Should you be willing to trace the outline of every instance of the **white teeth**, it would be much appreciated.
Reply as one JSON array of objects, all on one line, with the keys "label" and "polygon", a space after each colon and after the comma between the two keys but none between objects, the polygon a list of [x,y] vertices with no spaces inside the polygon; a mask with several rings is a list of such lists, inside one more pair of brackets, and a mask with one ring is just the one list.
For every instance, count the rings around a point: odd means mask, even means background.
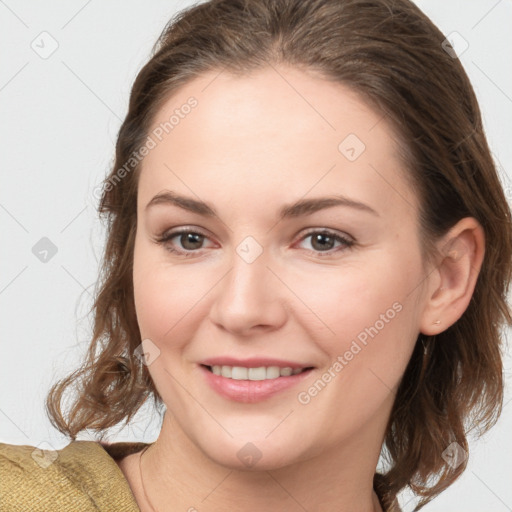
[{"label": "white teeth", "polygon": [[211,368],[213,374],[236,380],[249,380],[258,381],[293,375],[303,372],[302,368],[293,369],[290,367],[285,367],[281,368],[276,366],[251,368],[242,367],[213,365]]},{"label": "white teeth", "polygon": [[[278,378],[280,375],[280,368],[276,366],[271,366],[273,367],[267,367],[265,372],[265,367],[260,368],[263,370],[262,375],[263,375],[260,380],[267,379],[271,379]],[[248,378],[252,379],[250,373]]]},{"label": "white teeth", "polygon": [[219,374],[223,375],[226,377],[230,378],[232,374],[232,367],[228,366],[222,366],[220,371]]},{"label": "white teeth", "polygon": [[[266,376],[267,372],[265,367],[259,367],[257,368],[248,368],[247,372],[249,381],[250,380],[263,380],[267,378]],[[274,378],[276,377],[271,377]]]},{"label": "white teeth", "polygon": [[235,380],[247,380],[248,378],[248,369],[243,367],[232,367],[231,372],[231,378]]}]

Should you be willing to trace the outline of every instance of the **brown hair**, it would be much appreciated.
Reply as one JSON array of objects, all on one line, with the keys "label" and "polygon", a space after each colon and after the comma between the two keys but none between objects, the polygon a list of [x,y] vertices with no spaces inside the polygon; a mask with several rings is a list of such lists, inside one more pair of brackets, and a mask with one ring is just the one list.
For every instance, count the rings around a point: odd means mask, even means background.
[{"label": "brown hair", "polygon": [[[94,329],[86,363],[78,370],[52,387],[46,405],[53,425],[73,439],[85,428],[102,431],[132,417],[149,396],[157,405],[162,403],[147,370],[133,352],[142,343],[134,306],[132,273],[139,165],[120,180],[117,172],[144,143],[156,113],[173,92],[205,71],[220,70],[242,74],[271,65],[282,63],[319,73],[325,78],[350,86],[383,115],[399,135],[405,163],[421,202],[420,217],[424,241],[433,242],[463,217],[474,217],[481,223],[486,237],[485,257],[470,304],[460,320],[437,336],[420,336],[400,384],[387,429],[384,446],[388,469],[382,478],[392,496],[407,485],[422,498],[417,510],[455,481],[465,468],[465,462],[454,468],[444,461],[443,452],[453,441],[468,451],[467,434],[475,425],[481,434],[495,423],[501,411],[503,396],[501,330],[512,321],[506,298],[511,276],[511,214],[487,144],[475,94],[461,63],[443,48],[444,34],[409,0],[215,0],[190,7],[172,18],[155,45],[152,57],[139,73],[132,88],[128,112],[118,134],[114,167],[105,181],[98,212],[108,219],[107,241],[94,306]],[[73,385],[80,386],[66,415],[62,415],[61,404],[64,392]]]}]

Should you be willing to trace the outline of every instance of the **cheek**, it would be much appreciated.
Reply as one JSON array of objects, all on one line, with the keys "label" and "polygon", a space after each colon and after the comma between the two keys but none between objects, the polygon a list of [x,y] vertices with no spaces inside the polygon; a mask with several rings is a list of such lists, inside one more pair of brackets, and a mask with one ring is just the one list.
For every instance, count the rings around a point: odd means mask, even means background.
[{"label": "cheek", "polygon": [[166,270],[165,265],[157,255],[159,251],[147,246],[148,244],[136,242],[134,253],[134,296],[136,313],[142,337],[151,339],[155,341],[162,339],[167,332],[184,312],[176,293],[172,292],[178,290],[184,290],[176,276]]},{"label": "cheek", "polygon": [[[188,332],[196,324],[194,320],[200,315],[205,313],[205,298],[208,292],[214,285],[215,280],[202,272],[194,272],[190,268],[178,268],[168,263],[163,250],[136,244],[134,254],[134,296],[137,319],[140,329],[142,338],[149,338],[159,345],[164,344],[168,347],[179,343],[179,339],[187,339]],[[175,336],[179,330],[179,337]]]},{"label": "cheek", "polygon": [[413,290],[411,283],[419,279],[418,269],[413,262],[395,261],[388,255],[374,257],[374,261],[367,261],[344,265],[337,269],[329,269],[325,272],[316,274],[304,272],[293,277],[295,283],[294,288],[310,310],[317,314],[316,322],[320,321],[332,331],[333,337],[354,337],[364,328],[379,322],[381,315],[392,318],[396,317],[396,303],[402,304],[410,299],[406,296]]},{"label": "cheek", "polygon": [[304,302],[314,314],[301,317],[302,326],[326,356],[325,363],[330,367],[341,356],[344,376],[351,381],[361,383],[361,379],[368,378],[375,381],[381,373],[385,376],[381,378],[392,387],[400,377],[408,362],[418,333],[419,304],[416,300],[415,288],[421,281],[422,271],[418,259],[413,255],[405,258],[395,253],[374,254],[371,260],[351,265],[332,271],[322,279],[304,274],[297,281],[297,296],[308,298]]},{"label": "cheek", "polygon": [[[329,329],[320,331],[316,317],[311,317],[311,324],[301,326],[307,330],[310,337],[326,356],[317,380],[302,389],[297,397],[300,404],[306,404],[306,412],[336,410],[336,414],[329,415],[326,420],[325,431],[346,433],[359,428],[382,408],[390,408],[394,399],[394,393],[409,361],[417,334],[417,306],[411,293],[411,284],[418,275],[419,270],[413,263],[407,266],[403,260],[394,264],[380,260],[384,265],[353,266],[349,271],[339,273],[338,277],[333,274],[323,287],[323,293],[313,294],[308,304],[313,311],[317,312]],[[312,283],[305,280],[300,294]]]}]

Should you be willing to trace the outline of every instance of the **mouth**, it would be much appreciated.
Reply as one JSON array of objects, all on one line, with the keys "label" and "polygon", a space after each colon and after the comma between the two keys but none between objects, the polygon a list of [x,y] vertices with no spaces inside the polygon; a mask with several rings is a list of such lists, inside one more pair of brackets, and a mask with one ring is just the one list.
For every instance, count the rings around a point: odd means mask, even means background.
[{"label": "mouth", "polygon": [[247,367],[239,366],[217,365],[208,365],[202,364],[200,365],[213,374],[229,379],[237,380],[261,381],[278,379],[284,377],[288,377],[306,372],[313,369],[313,367],[302,367],[293,368],[289,366],[285,367],[273,366]]}]

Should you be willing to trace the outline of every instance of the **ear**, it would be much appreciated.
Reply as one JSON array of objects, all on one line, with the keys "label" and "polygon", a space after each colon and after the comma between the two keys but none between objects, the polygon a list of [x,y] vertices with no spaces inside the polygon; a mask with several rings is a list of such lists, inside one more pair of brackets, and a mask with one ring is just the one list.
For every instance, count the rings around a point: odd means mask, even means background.
[{"label": "ear", "polygon": [[452,325],[461,317],[468,306],[472,296],[484,257],[485,247],[485,235],[480,223],[471,216],[458,221],[440,241],[436,243],[439,254],[434,269],[429,272],[425,302],[425,306],[421,317],[420,330],[424,335],[435,335],[445,330]]}]

